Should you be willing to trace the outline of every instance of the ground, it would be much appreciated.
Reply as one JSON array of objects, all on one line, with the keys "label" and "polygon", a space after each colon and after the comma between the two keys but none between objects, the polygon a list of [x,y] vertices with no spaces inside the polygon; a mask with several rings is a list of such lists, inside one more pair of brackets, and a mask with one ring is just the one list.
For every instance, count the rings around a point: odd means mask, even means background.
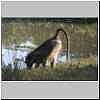
[{"label": "ground", "polygon": [[71,63],[73,64],[58,64],[57,67],[53,68],[53,69],[49,67],[45,68],[41,67],[43,68],[36,68],[38,69],[33,68],[32,70],[24,69],[19,69],[3,68],[2,71],[2,80],[15,81],[41,81],[41,80],[44,81],[97,81],[98,79],[98,69],[97,60],[94,60],[94,58],[90,58],[88,59],[80,59],[80,63],[75,64]]}]

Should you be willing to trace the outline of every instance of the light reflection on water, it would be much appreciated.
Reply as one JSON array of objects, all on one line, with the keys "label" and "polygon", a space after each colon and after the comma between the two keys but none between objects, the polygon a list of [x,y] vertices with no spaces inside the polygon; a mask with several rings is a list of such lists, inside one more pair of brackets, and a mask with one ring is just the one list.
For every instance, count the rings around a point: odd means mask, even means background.
[{"label": "light reflection on water", "polygon": [[[27,50],[22,49],[24,50],[15,50],[2,48],[2,67],[3,65],[8,66],[8,64],[11,64],[13,68],[14,67],[14,63],[17,59],[18,63],[17,61],[17,67],[18,65],[21,69],[22,68],[26,67],[26,64],[24,63],[26,55],[27,55],[29,51]],[[66,57],[64,53],[61,57],[61,55],[58,56],[57,63],[64,63],[66,61]]]},{"label": "light reflection on water", "polygon": [[6,65],[11,64],[13,66],[15,60],[18,59],[22,60],[24,61],[19,63],[24,63],[25,59],[25,55],[26,56],[28,52],[27,51],[15,50],[7,49],[3,48],[2,51],[2,65],[8,66]]}]

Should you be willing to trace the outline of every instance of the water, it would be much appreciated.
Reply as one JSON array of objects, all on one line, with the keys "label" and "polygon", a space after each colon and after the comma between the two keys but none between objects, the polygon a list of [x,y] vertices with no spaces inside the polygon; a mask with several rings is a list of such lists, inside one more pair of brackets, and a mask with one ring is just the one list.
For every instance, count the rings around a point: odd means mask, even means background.
[{"label": "water", "polygon": [[25,57],[26,56],[28,52],[23,50],[24,51],[18,50],[14,50],[10,49],[2,48],[2,65],[8,66],[9,64],[13,65],[11,66],[14,67],[14,62],[19,59],[19,63],[17,63],[22,65],[22,62],[24,65]]},{"label": "water", "polygon": [[[26,64],[24,63],[26,55],[29,53],[29,50],[23,49],[25,48],[21,49],[14,50],[10,49],[2,48],[2,68],[3,66],[3,65],[8,66],[10,63],[13,69],[15,67],[14,64],[16,63],[18,68],[26,68]],[[65,63],[66,61],[66,54],[64,53],[62,54],[61,54],[58,56],[57,63]]]}]

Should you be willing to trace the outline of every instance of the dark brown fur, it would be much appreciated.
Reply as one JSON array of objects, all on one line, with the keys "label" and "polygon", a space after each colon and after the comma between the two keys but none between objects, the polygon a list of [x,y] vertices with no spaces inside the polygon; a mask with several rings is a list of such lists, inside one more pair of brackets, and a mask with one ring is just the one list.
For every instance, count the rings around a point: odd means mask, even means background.
[{"label": "dark brown fur", "polygon": [[[41,45],[33,51],[29,53],[26,57],[25,62],[26,63],[28,68],[31,69],[32,65],[35,64],[35,68],[39,67],[41,63],[42,64],[44,68],[46,66],[46,62],[49,57],[50,59],[51,65],[53,68],[55,57],[54,59],[55,53],[58,51],[55,49],[59,49],[58,50],[60,49],[56,47],[58,46],[59,48],[57,41],[58,40],[60,40],[59,33],[60,32],[66,32],[62,29],[58,29],[56,32],[56,35],[53,37],[47,40]],[[55,51],[55,52],[53,55],[52,52],[53,52]]]}]

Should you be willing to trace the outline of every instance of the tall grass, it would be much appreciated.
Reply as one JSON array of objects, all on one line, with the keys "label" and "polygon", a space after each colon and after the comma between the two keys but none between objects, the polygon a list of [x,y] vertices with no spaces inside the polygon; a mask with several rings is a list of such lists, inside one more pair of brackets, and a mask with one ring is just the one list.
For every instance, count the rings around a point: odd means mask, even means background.
[{"label": "tall grass", "polygon": [[[46,68],[35,68],[37,69],[33,68],[32,70],[24,69],[11,69],[10,67],[8,68],[2,68],[2,80],[5,81],[21,81],[19,80],[24,81],[35,81],[33,80],[37,81],[41,80],[48,81],[66,81],[64,80],[69,81],[84,81],[82,80],[87,81],[95,81],[99,78],[97,77],[98,75],[98,70],[97,65],[89,64],[90,65],[75,64],[71,65],[73,64],[68,65],[66,64],[61,64],[59,65],[55,68],[51,69],[50,67]],[[84,66],[82,67],[79,66]]]}]

